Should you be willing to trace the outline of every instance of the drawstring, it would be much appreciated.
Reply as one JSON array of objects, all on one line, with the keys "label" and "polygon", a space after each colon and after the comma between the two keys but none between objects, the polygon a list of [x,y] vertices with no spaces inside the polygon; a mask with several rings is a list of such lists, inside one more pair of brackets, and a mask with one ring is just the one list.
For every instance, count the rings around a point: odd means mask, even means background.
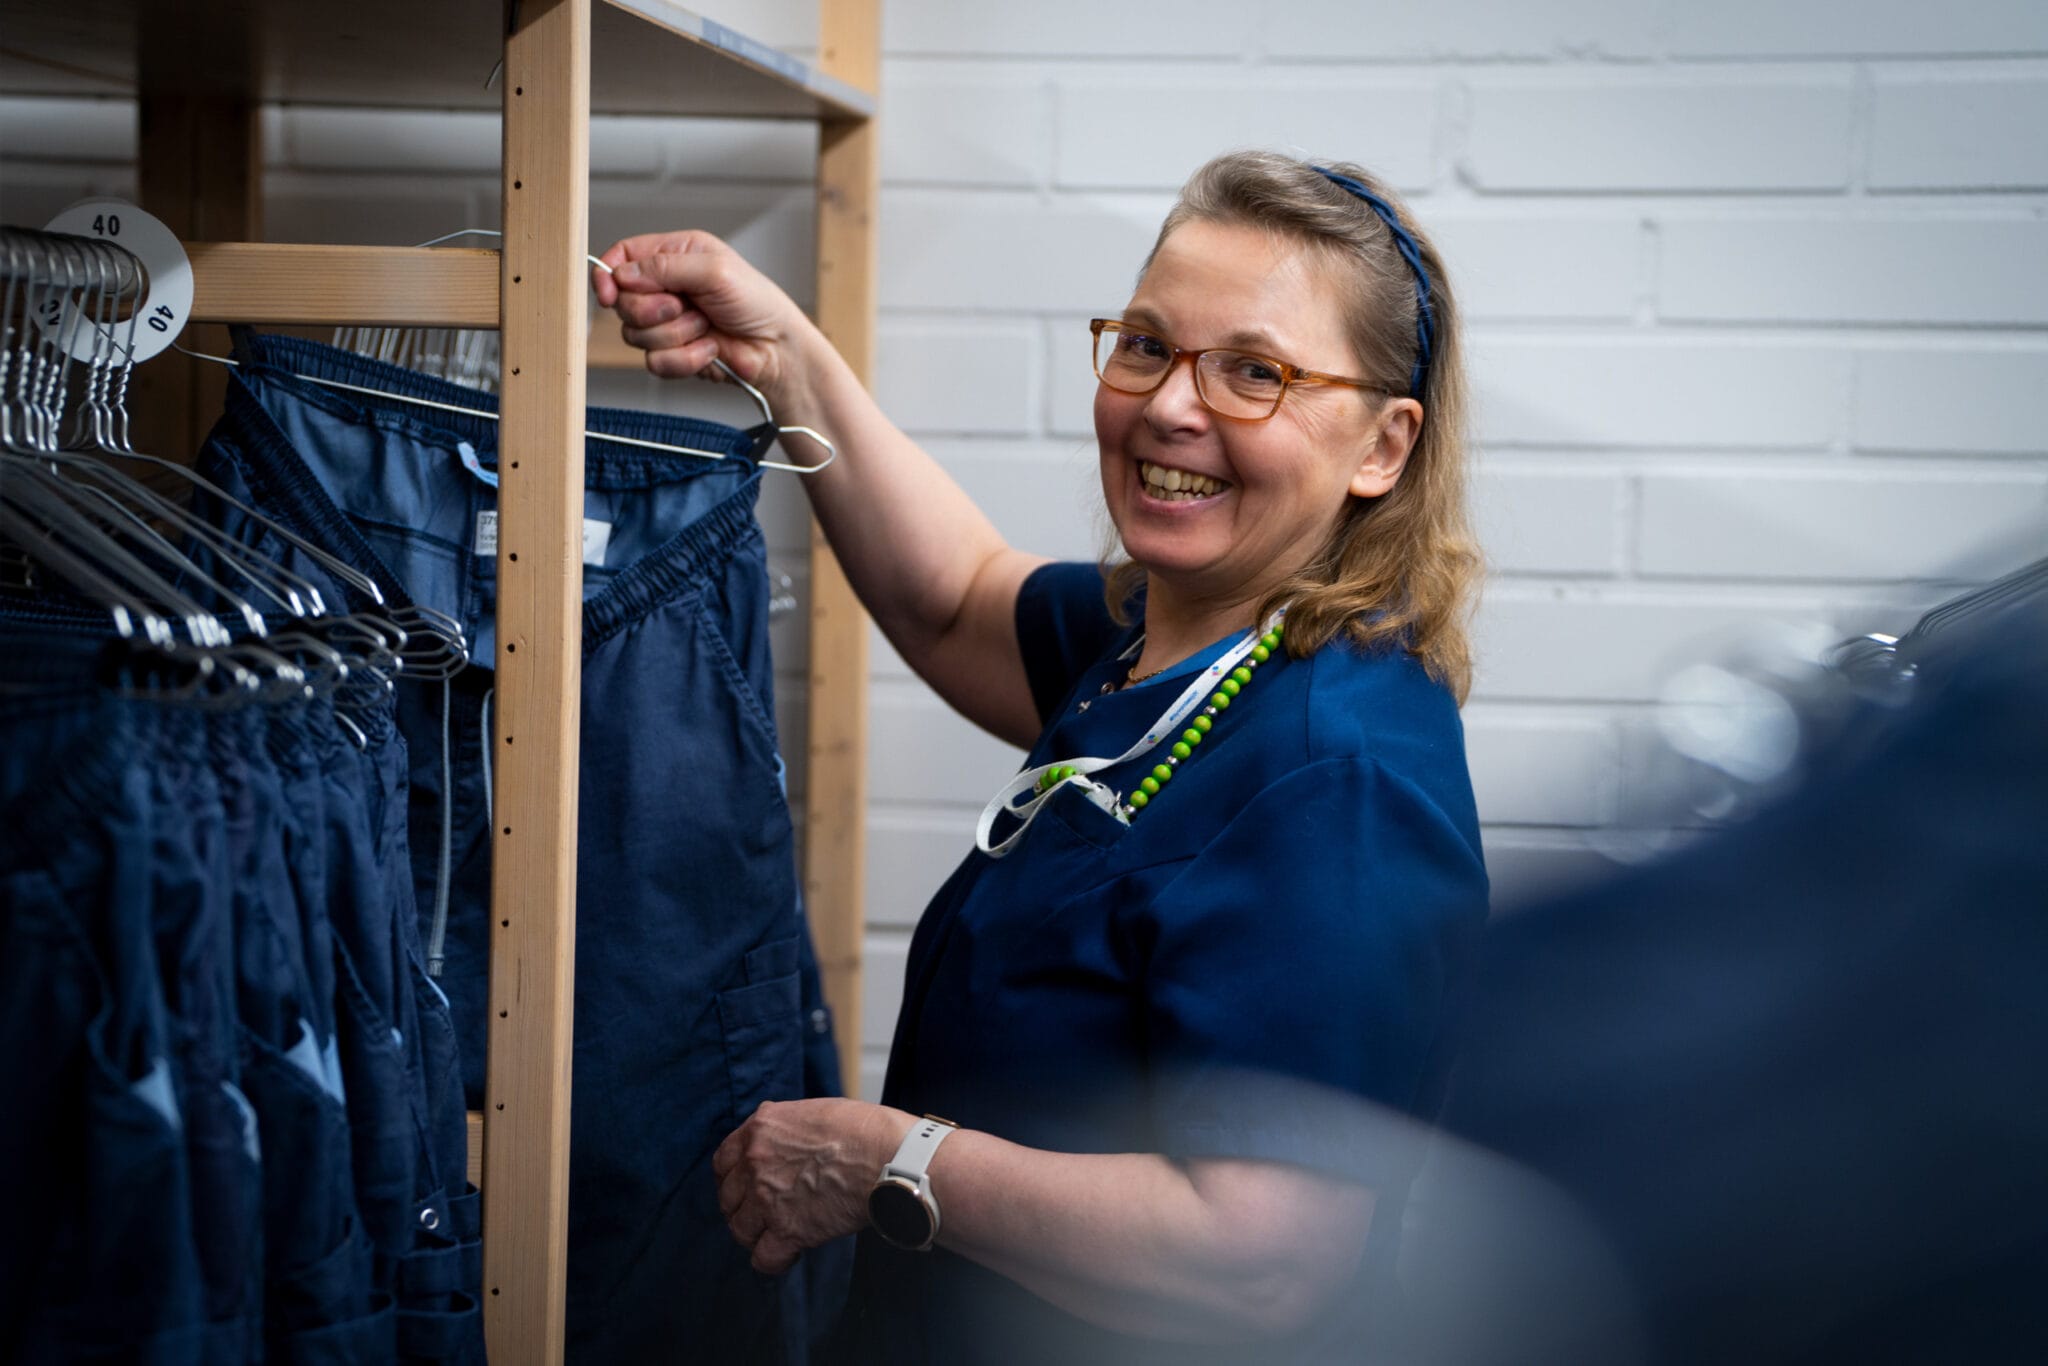
[{"label": "drawstring", "polygon": [[[441,714],[441,766],[442,792],[439,858],[436,875],[434,908],[427,947],[427,972],[430,977],[440,977],[445,963],[445,948],[451,891],[453,827],[453,768],[451,748],[451,682],[443,679]],[[492,737],[490,710],[494,687],[483,695],[481,733],[482,774],[488,827],[494,816],[491,761]]]},{"label": "drawstring", "polygon": [[495,687],[486,690],[482,706],[482,772],[487,820],[487,827],[494,823],[494,792],[491,761],[493,734],[490,717],[490,707]]},{"label": "drawstring", "polygon": [[[441,741],[441,814],[438,863],[436,873],[434,906],[427,948],[426,971],[431,978],[441,975],[445,962],[445,949],[452,868],[453,770],[450,742],[451,681],[445,677],[442,681],[442,695],[440,719]],[[484,748],[487,762],[489,747],[487,738]]]}]

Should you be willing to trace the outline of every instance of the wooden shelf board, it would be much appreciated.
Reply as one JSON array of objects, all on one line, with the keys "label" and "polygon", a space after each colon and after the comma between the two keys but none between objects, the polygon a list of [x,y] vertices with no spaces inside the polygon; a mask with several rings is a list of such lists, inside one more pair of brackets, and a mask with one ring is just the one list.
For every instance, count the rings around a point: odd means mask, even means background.
[{"label": "wooden shelf board", "polygon": [[498,251],[463,248],[398,248],[297,244],[199,243],[186,246],[194,271],[193,318],[197,321],[497,328],[499,320],[500,260]]},{"label": "wooden shelf board", "polygon": [[[437,0],[426,4],[381,0],[264,3],[260,0],[199,0],[174,6],[142,0],[0,0],[0,94],[113,95],[136,92],[138,47],[150,43],[153,80],[171,82],[185,93],[231,95],[292,103],[498,110],[503,99],[495,73],[503,43],[501,0]],[[592,14],[593,113],[696,115],[838,120],[866,118],[875,110],[874,95],[668,0],[599,0]]]}]

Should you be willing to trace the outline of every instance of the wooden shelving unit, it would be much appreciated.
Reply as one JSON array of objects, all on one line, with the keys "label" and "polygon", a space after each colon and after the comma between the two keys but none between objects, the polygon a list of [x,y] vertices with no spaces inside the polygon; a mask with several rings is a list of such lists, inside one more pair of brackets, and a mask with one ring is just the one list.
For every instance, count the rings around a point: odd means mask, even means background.
[{"label": "wooden shelving unit", "polygon": [[[486,1327],[494,1363],[557,1362],[563,1353],[574,920],[577,742],[589,121],[592,112],[792,118],[818,122],[818,321],[864,377],[872,359],[878,0],[822,0],[819,62],[802,62],[665,0],[388,0],[271,4],[249,0],[0,0],[0,94],[135,95],[140,112],[142,205],[193,245],[196,320],[501,327],[503,354],[497,686],[504,747],[495,768],[496,850],[490,1053],[483,1135]],[[270,102],[504,110],[503,252],[263,245],[255,110]],[[805,889],[847,1075],[857,1078],[865,795],[866,625],[842,575],[814,536]],[[160,361],[138,373],[138,404],[200,431],[218,407],[203,378]]]}]

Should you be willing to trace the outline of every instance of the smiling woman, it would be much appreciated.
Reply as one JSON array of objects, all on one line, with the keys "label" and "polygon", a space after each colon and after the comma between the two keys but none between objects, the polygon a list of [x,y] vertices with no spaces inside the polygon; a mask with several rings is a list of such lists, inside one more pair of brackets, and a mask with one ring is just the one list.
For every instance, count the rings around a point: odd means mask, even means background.
[{"label": "smiling woman", "polygon": [[595,285],[657,374],[693,374],[720,358],[798,420],[835,432],[845,456],[806,484],[818,516],[863,602],[902,655],[956,709],[1032,753],[984,814],[976,844],[918,923],[882,1105],[826,1099],[761,1106],[718,1150],[721,1209],[762,1272],[786,1272],[806,1248],[864,1229],[836,1350],[843,1360],[905,1363],[1299,1361],[1357,1358],[1370,1338],[1373,1294],[1388,1271],[1413,1157],[1382,1118],[1427,1110],[1444,1007],[1485,909],[1486,884],[1457,708],[1468,665],[1462,620],[1477,558],[1463,534],[1459,329],[1441,260],[1362,169],[1235,153],[1199,171],[1170,217],[1122,316],[1093,324],[1103,496],[1128,558],[1114,567],[1056,565],[1008,546],[953,481],[883,416],[827,342],[786,297],[715,239],[684,231],[615,244]]},{"label": "smiling woman", "polygon": [[[1277,154],[1241,153],[1211,161],[1189,182],[1161,231],[1124,319],[1170,332],[1182,346],[1195,344],[1154,311],[1167,295],[1237,330],[1229,344],[1249,347],[1280,381],[1265,406],[1214,400],[1226,387],[1195,368],[1197,395],[1223,427],[1292,416],[1297,428],[1276,438],[1283,444],[1335,443],[1332,460],[1360,456],[1350,497],[1322,502],[1332,515],[1263,573],[1262,606],[1294,605],[1290,651],[1305,657],[1341,631],[1363,646],[1397,639],[1462,699],[1470,683],[1470,652],[1465,628],[1481,563],[1467,527],[1461,320],[1442,259],[1387,189],[1357,166],[1312,167]],[[1108,574],[1111,611],[1120,613],[1152,567],[1126,537],[1128,561]],[[1097,429],[1127,383],[1102,369],[1098,343]],[[1368,424],[1326,429],[1331,412],[1367,412]],[[1246,295],[1219,307],[1215,291],[1235,280]],[[1380,449],[1353,453],[1345,443],[1369,432]],[[1272,317],[1280,333],[1244,329],[1248,318]],[[1295,369],[1289,362],[1338,368],[1353,379]],[[1147,393],[1165,382],[1168,368],[1153,362]],[[1268,271],[1264,277],[1227,268],[1242,260]],[[1105,493],[1112,478],[1104,440]]]}]

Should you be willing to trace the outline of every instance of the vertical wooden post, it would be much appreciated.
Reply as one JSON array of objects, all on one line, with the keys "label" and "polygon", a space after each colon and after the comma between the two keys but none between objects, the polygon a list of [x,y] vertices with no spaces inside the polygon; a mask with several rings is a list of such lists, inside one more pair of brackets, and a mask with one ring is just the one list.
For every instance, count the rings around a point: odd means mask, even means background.
[{"label": "vertical wooden post", "polygon": [[[172,73],[160,69],[182,49],[170,44],[142,43],[139,55],[137,194],[142,207],[184,241],[256,241],[262,238],[260,110],[247,93],[193,93],[168,82],[189,68],[175,63]],[[130,401],[138,449],[174,460],[190,460],[221,410],[228,371],[167,351],[137,369]],[[192,349],[224,355],[227,345],[226,329],[212,324],[191,327],[183,343]]]},{"label": "vertical wooden post", "polygon": [[[809,724],[804,887],[827,999],[835,1014],[842,1069],[850,1093],[858,1093],[864,920],[868,626],[864,611],[814,522],[811,539]],[[817,321],[865,384],[871,383],[875,325],[876,211],[879,190],[877,128],[872,120],[821,123],[817,202]],[[879,88],[879,0],[821,0],[821,70],[870,92]]]},{"label": "vertical wooden post", "polygon": [[504,90],[502,349],[495,738],[493,932],[484,1158],[486,1334],[493,1363],[559,1363],[564,1353],[578,787],[587,218],[591,0],[524,0],[505,49]]}]

